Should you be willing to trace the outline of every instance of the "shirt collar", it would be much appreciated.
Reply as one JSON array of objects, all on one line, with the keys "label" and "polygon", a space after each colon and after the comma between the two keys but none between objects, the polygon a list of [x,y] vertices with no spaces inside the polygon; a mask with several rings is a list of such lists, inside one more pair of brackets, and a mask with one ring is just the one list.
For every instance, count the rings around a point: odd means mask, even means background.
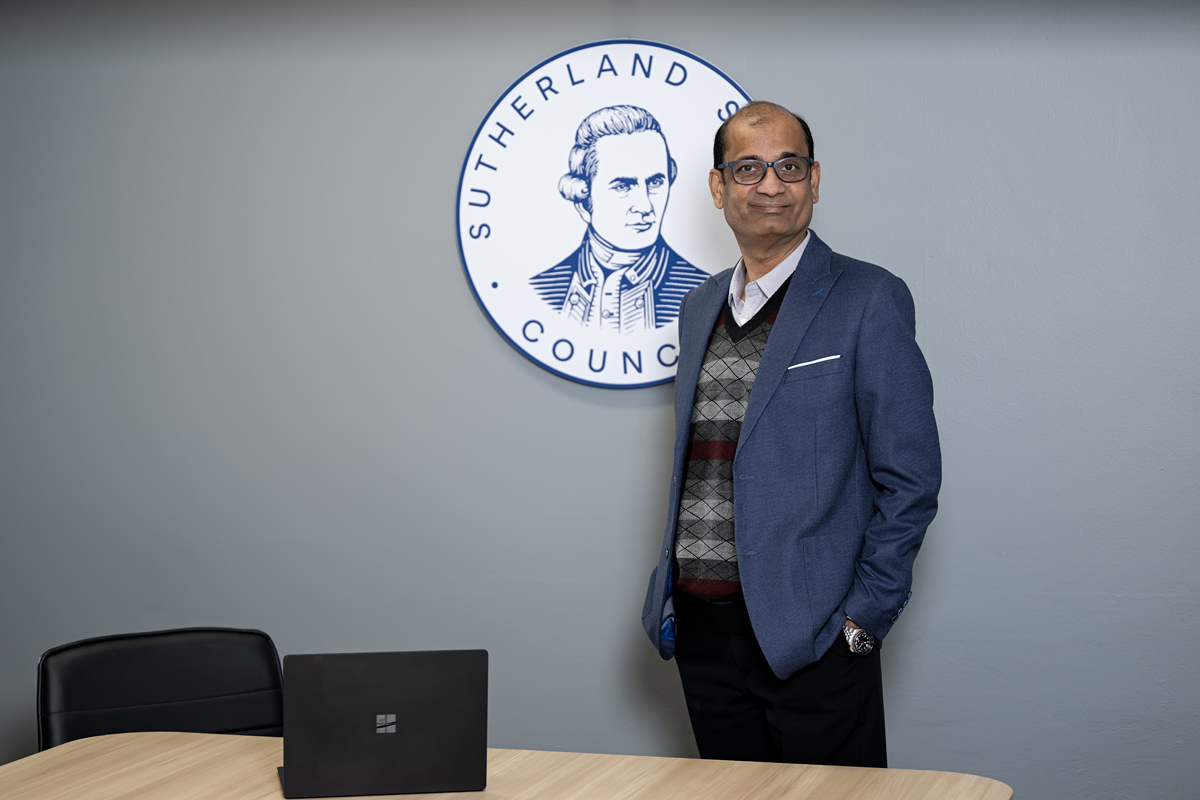
[{"label": "shirt collar", "polygon": [[[757,286],[766,298],[770,298],[795,271],[812,235],[810,229],[800,244],[769,272],[757,280]],[[730,304],[741,297],[746,287],[746,281],[747,275],[743,260],[739,258],[731,278],[729,293],[729,300]]]},{"label": "shirt collar", "polygon": [[584,239],[583,256],[580,260],[579,280],[582,285],[588,287],[603,280],[607,274],[619,270],[626,270],[624,277],[633,285],[657,279],[665,264],[665,244],[661,236],[653,245],[641,251],[626,251],[618,250],[603,239],[589,227]]}]

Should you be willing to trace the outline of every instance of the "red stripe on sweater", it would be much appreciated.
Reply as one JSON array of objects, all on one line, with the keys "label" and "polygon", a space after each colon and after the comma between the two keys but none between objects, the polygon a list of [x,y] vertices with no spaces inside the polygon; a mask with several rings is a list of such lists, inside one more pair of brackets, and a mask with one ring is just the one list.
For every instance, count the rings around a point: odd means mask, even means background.
[{"label": "red stripe on sweater", "polygon": [[694,460],[719,461],[733,461],[736,452],[737,442],[731,441],[713,441],[693,440],[691,444],[689,459]]},{"label": "red stripe on sweater", "polygon": [[741,589],[740,581],[726,581],[706,579],[691,578],[680,576],[677,581],[677,588],[695,597],[711,599],[722,599],[732,597],[740,593]]}]

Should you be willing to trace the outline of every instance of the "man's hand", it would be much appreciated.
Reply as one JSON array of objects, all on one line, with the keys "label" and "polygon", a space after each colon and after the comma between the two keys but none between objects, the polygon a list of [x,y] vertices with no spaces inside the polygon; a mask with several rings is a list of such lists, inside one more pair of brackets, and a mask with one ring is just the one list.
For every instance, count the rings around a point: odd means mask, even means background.
[{"label": "man's hand", "polygon": [[[847,618],[847,619],[844,625],[845,627],[849,627],[853,629],[861,629],[852,619]],[[853,654],[855,651],[852,645],[847,640],[847,645]]]}]

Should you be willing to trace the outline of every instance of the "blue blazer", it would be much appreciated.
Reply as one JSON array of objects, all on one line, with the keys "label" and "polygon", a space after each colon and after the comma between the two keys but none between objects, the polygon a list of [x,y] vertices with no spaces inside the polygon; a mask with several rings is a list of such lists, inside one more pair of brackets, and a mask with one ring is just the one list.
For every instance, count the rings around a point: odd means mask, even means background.
[{"label": "blue blazer", "polygon": [[[836,254],[813,232],[780,308],[751,391],[733,463],[735,542],[743,593],[757,640],[774,673],[782,679],[822,656],[840,635],[847,616],[882,640],[909,600],[914,558],[936,510],[941,470],[930,373],[915,339],[914,304],[905,283],[882,268]],[[665,660],[674,655],[674,544],[695,391],[709,337],[727,298],[732,270],[725,270],[688,293],[679,311],[680,350],[675,387],[676,431],[668,519],[658,565],[652,572],[643,611],[643,626]]]}]

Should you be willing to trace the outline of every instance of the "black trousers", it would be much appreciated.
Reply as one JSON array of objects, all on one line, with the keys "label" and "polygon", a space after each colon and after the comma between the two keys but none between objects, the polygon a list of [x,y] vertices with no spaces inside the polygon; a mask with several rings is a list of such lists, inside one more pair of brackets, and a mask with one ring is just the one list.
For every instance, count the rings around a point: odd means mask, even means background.
[{"label": "black trousers", "polygon": [[702,758],[873,767],[887,767],[881,671],[878,645],[867,657],[853,654],[841,637],[820,659],[781,681],[771,670],[751,630],[730,634],[712,628],[732,629],[723,625],[706,625],[700,614],[688,613],[693,603],[677,603],[676,659],[695,738]]}]

